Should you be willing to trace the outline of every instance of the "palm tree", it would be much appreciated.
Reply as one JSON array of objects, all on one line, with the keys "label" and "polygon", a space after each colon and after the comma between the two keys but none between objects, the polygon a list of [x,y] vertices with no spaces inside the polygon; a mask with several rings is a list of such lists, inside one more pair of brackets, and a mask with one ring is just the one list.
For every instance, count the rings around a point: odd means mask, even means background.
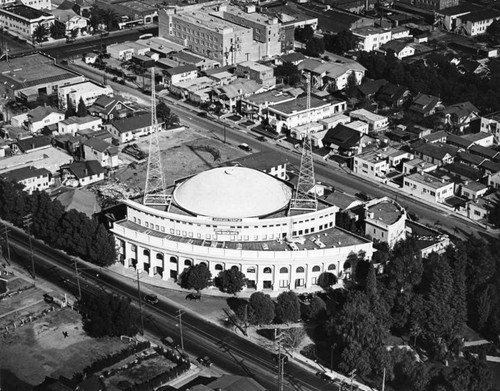
[{"label": "palm tree", "polygon": [[49,33],[48,29],[42,24],[38,24],[33,33],[33,39],[34,41],[39,43],[43,41],[43,40]]}]

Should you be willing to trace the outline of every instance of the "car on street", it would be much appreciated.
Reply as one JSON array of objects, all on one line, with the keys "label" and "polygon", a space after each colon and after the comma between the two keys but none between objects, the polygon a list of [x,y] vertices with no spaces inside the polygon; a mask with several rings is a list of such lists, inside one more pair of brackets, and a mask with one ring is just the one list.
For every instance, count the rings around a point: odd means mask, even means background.
[{"label": "car on street", "polygon": [[363,192],[359,192],[355,194],[355,196],[364,201],[369,201],[373,199],[367,194]]},{"label": "car on street", "polygon": [[257,139],[258,141],[265,142],[267,141],[266,137],[262,136],[258,136]]},{"label": "car on street", "polygon": [[321,371],[317,372],[316,371],[316,376],[317,376],[323,380],[328,383],[334,383],[334,379],[325,372]]},{"label": "car on street", "polygon": [[200,364],[204,366],[209,367],[213,365],[213,363],[210,358],[211,357],[205,356],[201,356],[197,358],[197,360]]},{"label": "car on street", "polygon": [[168,336],[161,339],[161,342],[165,345],[172,348],[176,349],[180,346],[172,339],[173,338]]},{"label": "car on street", "polygon": [[206,118],[208,117],[208,113],[205,111],[201,111],[197,113],[197,117],[198,116],[202,118]]},{"label": "car on street", "polygon": [[148,294],[144,296],[144,301],[145,301],[150,304],[153,305],[157,304],[159,301],[157,296],[156,295]]},{"label": "car on street", "polygon": [[239,148],[248,152],[252,151],[252,149],[248,144],[244,143],[238,145]]}]

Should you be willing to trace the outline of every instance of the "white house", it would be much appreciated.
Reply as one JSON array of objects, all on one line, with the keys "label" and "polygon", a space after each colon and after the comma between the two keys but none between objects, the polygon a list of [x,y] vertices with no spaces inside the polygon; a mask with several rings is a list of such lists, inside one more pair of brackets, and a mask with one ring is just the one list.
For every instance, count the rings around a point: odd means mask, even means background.
[{"label": "white house", "polygon": [[328,117],[318,121],[318,123],[322,124],[325,130],[332,129],[330,128],[334,128],[339,124],[343,124],[343,125],[347,124],[350,120],[349,116],[347,116],[343,114],[337,114],[330,117]]},{"label": "white house", "polygon": [[465,181],[459,185],[459,192],[461,196],[466,198],[470,200],[475,200],[485,195],[488,190],[488,186],[475,181]]},{"label": "white house", "polygon": [[148,113],[138,115],[128,118],[121,119],[113,122],[107,128],[109,132],[114,136],[112,137],[120,142],[118,143],[124,143],[138,138],[139,137],[144,136],[150,134],[152,130],[151,115]]},{"label": "white house", "polygon": [[383,198],[370,201],[365,205],[365,214],[364,218],[365,224],[365,235],[369,235],[372,239],[387,243],[391,249],[398,241],[406,239],[406,210],[394,201],[384,196]]},{"label": "white house", "polygon": [[363,134],[368,134],[369,132],[369,124],[365,122],[359,120],[355,120],[357,121],[348,122],[344,124],[345,126],[355,130]]},{"label": "white house", "polygon": [[137,42],[127,42],[123,43],[119,43],[108,45],[106,48],[106,53],[112,57],[119,60],[125,61],[131,60],[133,55],[144,55],[151,49],[147,46]]},{"label": "white house", "polygon": [[68,164],[61,167],[63,183],[69,183],[76,182],[80,186],[85,186],[105,179],[105,169],[101,166],[99,162],[95,160],[90,160],[88,161],[79,161]]},{"label": "white house", "polygon": [[40,10],[21,4],[15,4],[13,5],[9,5],[0,9],[0,27],[11,34],[25,39],[31,41],[35,30],[38,26],[42,25],[49,30],[50,26],[54,24],[54,16],[44,11]]},{"label": "white house", "polygon": [[85,129],[99,130],[102,126],[102,118],[91,116],[79,117],[75,117],[71,117],[62,121],[58,125],[58,134],[70,134],[74,136],[78,131]]},{"label": "white house", "polygon": [[59,108],[64,111],[68,108],[68,99],[76,110],[81,98],[83,100],[86,107],[90,107],[97,99],[101,95],[113,96],[113,89],[108,85],[103,86],[103,85],[90,81],[84,81],[82,82],[60,87],[58,91],[58,96]]},{"label": "white house", "polygon": [[358,39],[358,49],[369,52],[375,50],[379,49],[382,45],[388,42],[392,39],[392,34],[391,30],[388,30],[377,27],[368,26],[364,27],[356,28],[352,30],[354,37]]},{"label": "white house", "polygon": [[380,49],[386,52],[392,50],[397,58],[401,60],[402,59],[411,56],[415,54],[415,49],[411,43],[406,42],[402,40],[392,40],[382,45]]},{"label": "white house", "polygon": [[375,151],[371,151],[360,155],[354,156],[353,163],[353,173],[364,176],[369,177],[373,179],[384,180],[389,169],[389,164],[387,160],[380,152]]},{"label": "white house", "polygon": [[371,131],[377,131],[386,128],[389,124],[388,118],[386,117],[375,114],[365,109],[355,110],[350,112],[350,118],[360,120],[367,123]]},{"label": "white house", "polygon": [[93,137],[83,142],[83,146],[84,158],[87,160],[95,160],[99,162],[102,167],[113,168],[119,166],[118,151],[118,147],[98,138]]},{"label": "white house", "polygon": [[31,194],[33,191],[38,190],[42,191],[48,189],[53,183],[53,179],[51,173],[47,169],[43,168],[37,168],[30,166],[26,167],[23,167],[9,171],[3,172],[0,176],[3,180],[12,181],[24,185],[24,190]]},{"label": "white house", "polygon": [[58,110],[49,106],[39,106],[27,112],[11,118],[11,125],[18,127],[27,127],[29,131],[33,134],[38,132],[42,130],[46,126],[56,124],[65,119],[64,113],[63,113]]},{"label": "white house", "polygon": [[500,112],[495,112],[480,118],[480,132],[490,133],[494,135],[500,141]]},{"label": "white house", "polygon": [[494,188],[495,189],[500,189],[500,172],[498,172],[488,176],[488,185]]},{"label": "white house", "polygon": [[163,83],[168,87],[189,80],[195,80],[198,76],[198,69],[194,65],[188,64],[189,65],[184,65],[168,69],[163,71]]},{"label": "white house", "polygon": [[403,181],[403,190],[408,193],[423,200],[435,203],[443,203],[445,199],[454,195],[454,183],[446,181],[447,180],[437,178],[426,173],[414,173],[405,177]]}]

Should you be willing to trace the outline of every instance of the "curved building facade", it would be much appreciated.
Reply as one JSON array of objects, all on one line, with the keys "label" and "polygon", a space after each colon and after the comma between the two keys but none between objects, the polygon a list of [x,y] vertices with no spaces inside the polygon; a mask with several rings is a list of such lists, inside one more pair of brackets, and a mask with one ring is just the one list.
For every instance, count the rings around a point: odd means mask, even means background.
[{"label": "curved building facade", "polygon": [[149,275],[164,279],[176,279],[183,270],[192,265],[205,263],[215,277],[221,271],[236,267],[245,274],[250,288],[271,290],[311,288],[318,283],[319,276],[325,272],[332,273],[339,277],[348,277],[351,272],[352,259],[362,256],[369,260],[373,254],[372,241],[335,227],[336,206],[319,203],[318,211],[289,216],[288,209],[293,190],[289,184],[259,171],[240,167],[222,167],[206,171],[177,184],[172,192],[172,200],[168,208],[159,209],[128,200],[123,201],[127,211],[125,218],[114,223],[112,228],[119,250],[120,260],[125,266],[147,271]]}]

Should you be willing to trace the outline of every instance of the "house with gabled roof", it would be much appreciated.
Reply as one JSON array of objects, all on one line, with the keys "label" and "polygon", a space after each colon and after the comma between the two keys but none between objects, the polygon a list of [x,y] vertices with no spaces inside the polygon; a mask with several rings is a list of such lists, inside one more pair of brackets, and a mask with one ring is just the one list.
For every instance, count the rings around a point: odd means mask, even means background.
[{"label": "house with gabled roof", "polygon": [[77,185],[82,187],[105,179],[105,170],[100,164],[97,160],[89,160],[87,161],[79,161],[73,162],[69,164],[61,166],[62,177],[63,179],[63,183],[70,183],[75,182]]},{"label": "house with gabled roof", "polygon": [[475,155],[465,151],[459,151],[455,159],[457,162],[462,163],[468,165],[472,167],[478,167],[487,159],[478,155]]},{"label": "house with gabled roof", "polygon": [[346,156],[351,156],[358,155],[362,150],[361,142],[362,136],[360,132],[341,124],[340,124],[333,128],[328,130],[322,141],[323,145],[335,153]]},{"label": "house with gabled roof", "polygon": [[84,159],[89,160],[95,160],[99,162],[101,166],[109,168],[113,168],[117,167],[120,163],[118,157],[118,147],[98,138],[91,138],[82,142],[83,151],[83,155]]},{"label": "house with gabled roof", "polygon": [[394,39],[386,43],[379,48],[386,53],[390,51],[393,51],[396,57],[401,60],[406,57],[411,56],[415,54],[415,50],[414,46],[410,43],[403,40],[394,40]]},{"label": "house with gabled roof", "polygon": [[144,114],[140,114],[129,118],[120,119],[113,122],[109,125],[107,127],[108,130],[119,143],[124,143],[138,138],[142,136],[146,136],[152,132],[151,116],[149,112]]},{"label": "house with gabled roof", "polygon": [[11,146],[12,150],[16,153],[25,153],[32,152],[43,149],[51,147],[51,142],[50,138],[44,135],[35,136],[16,140]]},{"label": "house with gabled roof", "polygon": [[65,114],[56,109],[50,106],[39,106],[27,112],[11,118],[11,124],[14,126],[25,127],[29,130],[31,134],[37,133],[44,129],[47,125],[48,126],[59,123],[61,121],[65,119]]},{"label": "house with gabled roof", "polygon": [[0,178],[7,181],[12,181],[24,185],[24,191],[27,191],[30,195],[33,191],[38,190],[42,191],[47,189],[53,184],[53,180],[51,172],[44,168],[37,168],[30,166],[28,166],[4,172],[0,174]]},{"label": "house with gabled roof", "polygon": [[299,52],[291,52],[293,53],[285,54],[276,58],[275,63],[277,65],[281,65],[286,63],[290,63],[297,66],[306,58],[304,54]]},{"label": "house with gabled roof", "polygon": [[442,113],[444,117],[444,123],[449,124],[455,129],[462,133],[465,130],[470,126],[470,122],[475,119],[479,117],[479,110],[472,103],[467,101],[447,106],[447,107],[443,109]]},{"label": "house with gabled roof", "polygon": [[72,116],[60,122],[59,121],[57,134],[69,134],[74,135],[78,132],[84,129],[90,129],[94,131],[101,129],[102,125],[102,119],[94,116],[88,115],[89,116],[82,117]]},{"label": "house with gabled roof", "polygon": [[500,171],[497,172],[488,176],[488,185],[496,189],[500,190]]},{"label": "house with gabled roof", "polygon": [[453,162],[453,163],[440,167],[440,171],[441,170],[451,175],[458,180],[466,181],[467,180],[471,180],[476,181],[482,179],[484,176],[483,172],[479,169],[475,167],[470,166],[463,163]]},{"label": "house with gabled roof", "polygon": [[120,99],[116,97],[112,97],[105,95],[100,95],[97,99],[88,109],[89,114],[95,117],[99,117],[104,121],[111,121],[116,119],[125,118],[130,115],[132,115],[135,110],[129,105],[125,103]]},{"label": "house with gabled roof", "polygon": [[381,89],[389,83],[387,80],[383,79],[379,79],[375,80],[369,80],[364,82],[358,86],[356,87],[359,95],[362,97],[367,98],[371,98],[375,96]]},{"label": "house with gabled roof", "polygon": [[452,163],[459,149],[451,145],[438,143],[434,144],[427,143],[423,143],[414,147],[412,146],[415,157],[419,158],[423,160],[440,166]]},{"label": "house with gabled roof", "polygon": [[428,143],[446,143],[447,137],[448,137],[448,133],[442,130],[434,132],[433,132],[429,134],[422,137],[422,139],[426,141]]},{"label": "house with gabled roof", "polygon": [[461,27],[465,33],[469,36],[475,36],[486,33],[487,28],[495,21],[500,19],[500,11],[493,9],[483,9],[481,10],[475,11],[464,15],[459,18],[461,22]]},{"label": "house with gabled roof", "polygon": [[437,97],[427,94],[419,93],[415,98],[408,110],[420,116],[426,117],[432,115],[436,113],[436,109],[443,106],[442,101]]},{"label": "house with gabled roof", "polygon": [[410,92],[408,88],[404,86],[391,83],[388,83],[381,87],[376,96],[377,101],[381,101],[389,107],[396,108],[400,108],[410,97]]},{"label": "house with gabled roof", "polygon": [[485,175],[491,175],[500,172],[500,162],[490,161],[492,160],[487,160],[481,164],[480,168]]},{"label": "house with gabled roof", "polygon": [[483,157],[487,159],[500,159],[500,152],[494,149],[475,144],[469,148],[468,152]]},{"label": "house with gabled roof", "polygon": [[212,101],[218,101],[222,106],[224,108],[231,112],[236,108],[238,101],[251,95],[263,92],[267,89],[254,80],[247,80],[239,78],[227,85],[220,86],[213,89],[212,96]]}]

